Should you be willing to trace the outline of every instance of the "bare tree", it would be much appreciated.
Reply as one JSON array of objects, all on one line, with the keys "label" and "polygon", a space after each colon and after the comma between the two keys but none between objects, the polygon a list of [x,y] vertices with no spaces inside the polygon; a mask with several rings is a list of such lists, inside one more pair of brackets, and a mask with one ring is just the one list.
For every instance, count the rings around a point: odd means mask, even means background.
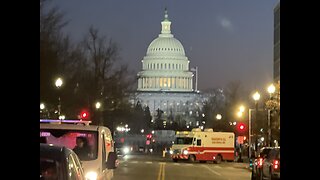
[{"label": "bare tree", "polygon": [[119,48],[117,44],[112,40],[100,35],[98,29],[91,26],[88,31],[82,43],[83,50],[86,61],[87,62],[93,78],[90,84],[91,91],[92,95],[90,99],[91,102],[98,100],[104,101],[104,106],[105,110],[113,111],[115,108],[119,108],[120,105],[127,102],[125,101],[126,93],[128,89],[132,83],[132,79],[130,79],[128,68],[126,65],[120,65]]}]

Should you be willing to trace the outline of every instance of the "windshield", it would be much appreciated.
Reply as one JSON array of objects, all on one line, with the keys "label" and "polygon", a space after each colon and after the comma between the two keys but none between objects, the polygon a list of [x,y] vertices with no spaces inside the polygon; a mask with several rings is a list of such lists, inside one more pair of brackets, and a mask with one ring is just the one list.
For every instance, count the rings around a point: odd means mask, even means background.
[{"label": "windshield", "polygon": [[177,139],[176,137],[175,144],[192,144],[192,142],[193,138],[185,137],[178,137]]},{"label": "windshield", "polygon": [[80,160],[93,160],[97,158],[98,143],[97,138],[97,132],[93,131],[72,130],[48,129],[46,130],[41,130],[40,133],[40,138],[43,143],[51,144],[60,146],[64,146],[73,150],[78,156]]},{"label": "windshield", "polygon": [[271,149],[263,149],[260,154],[260,157],[265,157],[263,156],[268,155]]}]

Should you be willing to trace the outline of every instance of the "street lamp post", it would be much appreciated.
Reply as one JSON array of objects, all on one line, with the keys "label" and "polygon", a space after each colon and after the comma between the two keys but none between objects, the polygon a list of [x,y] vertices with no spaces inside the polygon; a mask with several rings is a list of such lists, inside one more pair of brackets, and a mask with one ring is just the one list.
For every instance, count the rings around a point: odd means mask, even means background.
[{"label": "street lamp post", "polygon": [[44,103],[41,103],[40,106],[40,117],[41,119],[43,115],[41,115],[45,113],[43,112],[45,108],[45,107]]},{"label": "street lamp post", "polygon": [[[251,154],[252,138],[252,124],[251,113],[252,109],[249,109],[249,156],[251,156],[252,152]],[[255,101],[256,120],[257,122],[258,110],[258,100],[260,99],[260,95],[259,92],[255,92],[252,97],[253,97],[253,98]]]},{"label": "street lamp post", "polygon": [[248,113],[249,119],[249,140],[248,138],[249,142],[249,152],[248,150],[249,154],[248,157],[251,157],[251,135],[252,137],[251,133],[252,135],[251,131],[252,127],[251,129],[251,114],[253,113],[251,113],[253,109],[249,109],[249,115]]},{"label": "street lamp post", "polygon": [[[267,142],[269,147],[271,147],[272,138],[270,137],[272,137],[271,134],[271,108],[268,108],[268,138]],[[275,87],[272,83],[268,88],[269,89],[267,89],[270,95],[269,101],[270,100],[272,100],[272,95],[275,91]]]},{"label": "street lamp post", "polygon": [[[245,110],[245,108],[242,104],[239,108],[239,112],[238,110],[237,115],[239,118],[241,122],[242,120],[243,113]],[[242,144],[239,143],[239,147],[240,149],[238,162],[243,162],[242,157],[243,152],[243,148]]]},{"label": "street lamp post", "polygon": [[[63,82],[61,78],[59,78],[55,81],[55,85],[58,89],[62,86]],[[60,117],[61,113],[61,102],[60,95],[59,93],[58,102],[59,100],[58,109],[58,114]]]}]

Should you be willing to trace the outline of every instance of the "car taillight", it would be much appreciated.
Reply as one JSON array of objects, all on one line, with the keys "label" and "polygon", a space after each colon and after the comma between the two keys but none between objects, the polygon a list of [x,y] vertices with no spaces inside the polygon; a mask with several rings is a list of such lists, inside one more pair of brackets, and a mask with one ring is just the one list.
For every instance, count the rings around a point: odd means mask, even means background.
[{"label": "car taillight", "polygon": [[280,166],[280,161],[278,160],[274,160],[273,163],[273,168],[274,170],[278,170]]},{"label": "car taillight", "polygon": [[263,162],[263,158],[259,158],[258,161],[257,165],[258,163],[258,167],[261,167]]}]

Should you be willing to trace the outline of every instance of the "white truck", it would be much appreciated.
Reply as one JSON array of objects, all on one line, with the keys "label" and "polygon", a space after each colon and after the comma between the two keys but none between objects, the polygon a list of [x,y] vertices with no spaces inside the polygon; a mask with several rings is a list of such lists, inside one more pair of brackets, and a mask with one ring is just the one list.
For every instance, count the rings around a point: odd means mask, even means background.
[{"label": "white truck", "polygon": [[174,162],[176,162],[179,160],[188,160],[192,162],[197,161],[204,162],[208,161],[212,161],[215,163],[219,163],[223,160],[234,161],[235,141],[235,136],[233,132],[213,132],[213,129],[206,129],[202,132],[200,128],[196,128],[191,131],[176,131],[176,138],[174,143],[170,151],[171,157]]},{"label": "white truck", "polygon": [[114,151],[114,143],[111,131],[107,127],[101,126],[89,125],[91,121],[73,120],[46,120],[40,119],[40,139],[43,143],[66,147],[72,149],[76,146],[76,139],[79,137],[86,140],[90,150],[91,151],[84,156],[79,156],[85,173],[86,180],[109,180],[113,178],[113,170],[120,164]]}]

